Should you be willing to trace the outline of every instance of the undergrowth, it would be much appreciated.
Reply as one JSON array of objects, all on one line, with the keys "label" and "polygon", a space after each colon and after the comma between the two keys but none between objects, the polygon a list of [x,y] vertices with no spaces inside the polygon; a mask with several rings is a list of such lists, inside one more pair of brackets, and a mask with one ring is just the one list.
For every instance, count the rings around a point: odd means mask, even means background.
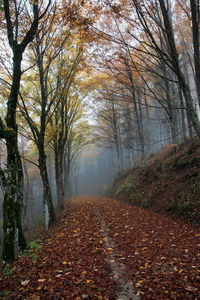
[{"label": "undergrowth", "polygon": [[179,147],[181,149],[178,152],[172,151],[170,146],[156,154],[149,157],[148,162],[148,174],[142,173],[141,168],[134,168],[125,176],[118,177],[115,181],[111,189],[112,193],[110,194],[124,201],[128,201],[130,204],[139,206],[146,209],[153,209],[158,212],[165,212],[173,214],[179,217],[189,218],[193,222],[198,222],[200,215],[200,174],[200,152],[198,147],[191,149],[189,144]]},{"label": "undergrowth", "polygon": [[28,243],[27,247],[27,251],[26,249],[23,255],[23,257],[30,256],[32,260],[32,261],[36,263],[38,259],[38,253],[41,252],[42,252],[42,244],[41,246],[42,241],[39,239],[32,241]]},{"label": "undergrowth", "polygon": [[131,190],[129,189],[131,189],[133,185],[133,181],[132,176],[128,176],[130,177],[127,177],[125,181],[121,184],[116,192],[116,196],[117,195],[124,191],[127,192]]}]

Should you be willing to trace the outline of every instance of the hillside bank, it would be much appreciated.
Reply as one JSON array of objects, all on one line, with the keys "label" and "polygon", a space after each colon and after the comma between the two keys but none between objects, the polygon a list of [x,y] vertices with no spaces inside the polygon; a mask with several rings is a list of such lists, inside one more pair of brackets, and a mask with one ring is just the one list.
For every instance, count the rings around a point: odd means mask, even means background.
[{"label": "hillside bank", "polygon": [[175,151],[175,146],[171,145],[163,148],[160,152],[150,156],[148,159],[148,171],[145,172],[141,161],[136,162],[135,166],[131,169],[127,169],[117,177],[107,194],[111,197],[125,202],[161,213],[173,214],[177,217],[182,217],[186,218],[195,224],[200,224],[200,143],[197,139],[195,146],[191,148],[189,143],[182,144],[178,146],[179,151]]}]

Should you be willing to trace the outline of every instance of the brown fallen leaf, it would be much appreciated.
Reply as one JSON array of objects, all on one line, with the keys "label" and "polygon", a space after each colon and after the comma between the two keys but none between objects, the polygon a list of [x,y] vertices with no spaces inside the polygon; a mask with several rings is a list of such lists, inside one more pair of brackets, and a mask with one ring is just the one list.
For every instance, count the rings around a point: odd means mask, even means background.
[{"label": "brown fallen leaf", "polygon": [[195,292],[197,289],[195,287],[191,286],[187,286],[186,285],[185,290],[192,292]]},{"label": "brown fallen leaf", "polygon": [[47,279],[38,279],[38,282],[43,282]]},{"label": "brown fallen leaf", "polygon": [[34,295],[33,295],[28,298],[26,299],[29,300],[40,300],[40,296]]}]

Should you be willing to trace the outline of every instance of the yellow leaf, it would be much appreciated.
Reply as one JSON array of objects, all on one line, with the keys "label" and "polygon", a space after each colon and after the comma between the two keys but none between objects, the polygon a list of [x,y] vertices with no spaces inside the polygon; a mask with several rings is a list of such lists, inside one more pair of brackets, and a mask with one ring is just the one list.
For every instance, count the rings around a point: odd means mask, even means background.
[{"label": "yellow leaf", "polygon": [[42,287],[39,286],[37,289],[37,290],[41,290]]},{"label": "yellow leaf", "polygon": [[183,269],[181,269],[180,268],[179,273],[182,273],[183,271]]},{"label": "yellow leaf", "polygon": [[138,281],[138,283],[143,283],[144,281],[145,280],[142,280]]},{"label": "yellow leaf", "polygon": [[92,280],[86,280],[86,282],[88,285],[91,281]]},{"label": "yellow leaf", "polygon": [[77,285],[81,283],[82,281],[82,279],[79,280],[74,283]]},{"label": "yellow leaf", "polygon": [[99,243],[102,244],[103,242],[101,239]]},{"label": "yellow leaf", "polygon": [[86,271],[84,271],[80,274],[84,275],[88,272]]},{"label": "yellow leaf", "polygon": [[61,264],[66,265],[68,263],[65,261]]},{"label": "yellow leaf", "polygon": [[147,249],[147,247],[143,247],[142,250],[143,251]]},{"label": "yellow leaf", "polygon": [[90,287],[91,288],[95,288],[96,290],[97,286],[95,284],[91,284]]},{"label": "yellow leaf", "polygon": [[137,288],[141,287],[141,283],[137,282],[139,283],[136,283],[135,287]]},{"label": "yellow leaf", "polygon": [[137,296],[144,295],[144,292],[140,291],[138,291]]}]

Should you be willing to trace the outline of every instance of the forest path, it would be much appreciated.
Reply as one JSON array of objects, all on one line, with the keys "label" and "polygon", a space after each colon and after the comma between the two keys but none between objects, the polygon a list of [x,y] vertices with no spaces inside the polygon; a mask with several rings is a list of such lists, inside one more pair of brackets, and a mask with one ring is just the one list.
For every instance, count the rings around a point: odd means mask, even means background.
[{"label": "forest path", "polygon": [[33,255],[18,260],[12,267],[8,267],[6,275],[0,277],[0,299],[74,299],[78,300],[85,299],[174,299],[200,299],[200,230],[181,221],[176,221],[168,216],[164,216],[117,201],[97,196],[83,196],[72,199],[69,213],[59,220],[58,224],[49,230],[48,237],[42,242],[42,252],[33,254],[38,257],[36,262],[33,262]]}]

